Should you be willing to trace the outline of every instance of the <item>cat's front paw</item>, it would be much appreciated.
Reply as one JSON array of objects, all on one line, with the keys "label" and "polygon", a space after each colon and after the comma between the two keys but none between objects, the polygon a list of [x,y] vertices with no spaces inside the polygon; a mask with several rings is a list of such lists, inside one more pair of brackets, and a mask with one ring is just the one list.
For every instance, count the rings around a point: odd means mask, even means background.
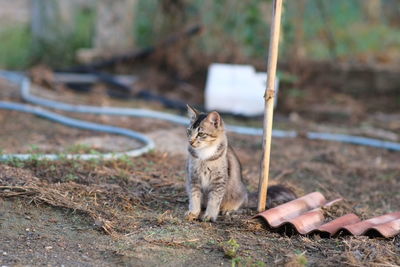
[{"label": "cat's front paw", "polygon": [[217,218],[217,216],[213,216],[206,213],[201,217],[201,218],[202,221],[207,222],[211,222],[209,221],[213,222],[216,222]]},{"label": "cat's front paw", "polygon": [[198,219],[199,215],[199,213],[194,213],[190,211],[187,211],[185,215],[186,220],[191,221]]}]

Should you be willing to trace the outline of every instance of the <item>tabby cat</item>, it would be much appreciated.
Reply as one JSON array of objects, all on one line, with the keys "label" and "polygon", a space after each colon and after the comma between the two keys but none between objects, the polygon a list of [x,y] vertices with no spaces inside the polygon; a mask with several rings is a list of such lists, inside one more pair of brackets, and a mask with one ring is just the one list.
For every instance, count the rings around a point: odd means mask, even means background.
[{"label": "tabby cat", "polygon": [[[186,188],[189,198],[189,209],[186,215],[188,220],[198,219],[215,222],[220,212],[224,214],[237,210],[241,207],[245,207],[256,208],[256,194],[249,194],[243,182],[241,167],[240,163],[233,149],[229,146],[222,118],[217,112],[201,113],[188,105],[188,111],[190,119],[190,124],[187,130],[187,135],[189,143],[188,148],[189,156],[187,164],[187,173]],[[269,207],[295,199],[296,195],[289,189],[279,185],[268,187],[269,196],[267,205]],[[200,218],[202,208],[206,210]]]}]

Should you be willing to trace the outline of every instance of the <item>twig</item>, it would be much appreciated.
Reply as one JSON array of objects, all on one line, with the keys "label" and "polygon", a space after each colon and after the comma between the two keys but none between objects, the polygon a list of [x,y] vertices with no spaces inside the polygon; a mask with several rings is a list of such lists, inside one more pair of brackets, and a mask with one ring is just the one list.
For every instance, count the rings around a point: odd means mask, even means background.
[{"label": "twig", "polygon": [[264,211],[266,207],[267,191],[269,174],[270,156],[271,145],[272,127],[273,118],[274,96],[275,92],[274,88],[278,55],[279,40],[282,5],[282,0],[274,0],[273,17],[270,34],[270,40],[267,75],[267,86],[264,97],[265,99],[264,122],[263,143],[263,153],[261,173],[259,184],[258,206],[257,209],[260,212]]}]

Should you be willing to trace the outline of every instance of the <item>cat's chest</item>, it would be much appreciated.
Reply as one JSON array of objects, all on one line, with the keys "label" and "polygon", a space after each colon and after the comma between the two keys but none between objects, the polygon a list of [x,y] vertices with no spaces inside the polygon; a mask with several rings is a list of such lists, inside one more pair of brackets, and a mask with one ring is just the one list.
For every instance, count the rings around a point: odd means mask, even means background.
[{"label": "cat's chest", "polygon": [[214,156],[218,148],[217,146],[210,146],[212,147],[208,147],[196,150],[197,157],[202,160],[206,160]]},{"label": "cat's chest", "polygon": [[200,180],[201,188],[206,189],[209,187],[212,176],[212,172],[211,169],[207,168],[203,168],[203,169],[200,173]]},{"label": "cat's chest", "polygon": [[219,178],[224,176],[225,171],[225,165],[223,161],[222,160],[218,162],[212,162],[214,164],[210,164],[211,162],[201,164],[202,165],[198,172],[199,176],[199,181],[202,189],[208,189],[211,185],[214,180],[219,179]]}]

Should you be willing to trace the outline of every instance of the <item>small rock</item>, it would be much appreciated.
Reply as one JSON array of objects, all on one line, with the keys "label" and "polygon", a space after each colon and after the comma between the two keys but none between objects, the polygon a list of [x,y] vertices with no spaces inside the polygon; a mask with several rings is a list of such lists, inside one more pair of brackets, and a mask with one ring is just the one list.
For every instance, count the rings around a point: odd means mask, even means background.
[{"label": "small rock", "polygon": [[46,250],[50,250],[54,247],[50,246],[46,246],[45,248]]}]

